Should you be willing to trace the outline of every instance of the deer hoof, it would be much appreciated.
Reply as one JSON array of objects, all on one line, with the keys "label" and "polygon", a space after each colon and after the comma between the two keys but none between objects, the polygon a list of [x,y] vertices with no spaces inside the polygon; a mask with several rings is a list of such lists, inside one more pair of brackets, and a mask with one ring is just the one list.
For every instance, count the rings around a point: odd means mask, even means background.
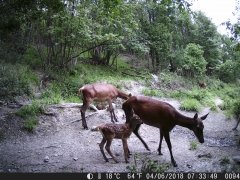
[{"label": "deer hoof", "polygon": [[175,161],[171,163],[174,165],[172,166],[177,167],[178,166],[176,162]]}]

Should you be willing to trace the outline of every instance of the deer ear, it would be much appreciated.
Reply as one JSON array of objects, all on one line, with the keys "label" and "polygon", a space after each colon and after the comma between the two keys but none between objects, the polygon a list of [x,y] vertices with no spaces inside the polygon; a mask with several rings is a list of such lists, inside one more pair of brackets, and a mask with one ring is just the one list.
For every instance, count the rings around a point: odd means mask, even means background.
[{"label": "deer ear", "polygon": [[132,95],[130,92],[128,96],[131,97]]},{"label": "deer ear", "polygon": [[208,113],[200,118],[202,119],[200,120],[205,120],[207,117],[209,113]]},{"label": "deer ear", "polygon": [[198,114],[196,113],[194,116],[194,120],[196,120],[198,118]]}]

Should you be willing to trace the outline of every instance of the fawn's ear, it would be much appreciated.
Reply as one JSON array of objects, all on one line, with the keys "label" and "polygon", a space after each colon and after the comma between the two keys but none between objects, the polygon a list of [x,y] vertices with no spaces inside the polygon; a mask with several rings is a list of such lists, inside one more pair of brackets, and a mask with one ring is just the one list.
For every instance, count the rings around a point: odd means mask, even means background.
[{"label": "fawn's ear", "polygon": [[197,112],[196,114],[195,114],[193,119],[196,120],[197,120],[198,116]]},{"label": "fawn's ear", "polygon": [[128,96],[131,97],[132,95],[130,92]]},{"label": "fawn's ear", "polygon": [[200,120],[205,120],[207,117],[209,113],[208,113],[200,118],[202,119]]}]

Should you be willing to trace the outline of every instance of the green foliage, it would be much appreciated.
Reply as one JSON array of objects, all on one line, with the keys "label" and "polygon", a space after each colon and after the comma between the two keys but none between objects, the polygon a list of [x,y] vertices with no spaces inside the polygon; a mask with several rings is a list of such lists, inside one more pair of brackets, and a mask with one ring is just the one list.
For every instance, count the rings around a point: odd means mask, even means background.
[{"label": "green foliage", "polygon": [[25,95],[31,95],[32,92],[31,85],[34,85],[38,83],[38,80],[35,74],[30,70],[28,66],[24,66],[19,64],[14,65],[10,64],[1,64],[0,67],[0,87],[2,87],[0,93],[0,98],[3,99],[12,99],[16,96]]},{"label": "green foliage", "polygon": [[146,96],[151,96],[162,97],[165,95],[159,90],[152,89],[146,88],[145,87],[142,91],[142,93]]},{"label": "green foliage", "polygon": [[202,49],[204,52],[203,56],[207,63],[207,68],[208,74],[210,74],[214,71],[216,67],[219,62],[220,56],[220,44],[222,44],[220,40],[220,36],[218,32],[217,33],[217,28],[215,24],[207,17],[201,12],[196,12],[198,13],[195,13],[195,24],[196,30],[195,28],[194,35],[195,43],[201,45]]},{"label": "green foliage", "polygon": [[[96,66],[94,65],[81,63],[69,72],[67,71],[62,71],[51,74],[54,78],[55,79],[42,93],[40,100],[43,104],[54,104],[62,102],[80,102],[81,98],[77,95],[79,88],[84,85],[89,83],[102,82],[106,82],[110,83],[114,85],[121,90],[122,86],[122,80],[130,78],[128,77],[123,77],[121,73],[123,69],[123,67],[119,68],[115,71],[111,70],[112,69],[106,66]],[[126,63],[125,67],[128,67]],[[121,60],[118,61],[121,62]],[[122,64],[124,63],[119,63]]]},{"label": "green foliage", "polygon": [[43,106],[39,103],[36,101],[31,104],[30,105],[26,105],[20,108],[16,113],[16,115],[17,115],[23,118],[32,117],[34,117],[42,113],[43,111]]},{"label": "green foliage", "polygon": [[134,157],[134,164],[132,165],[130,165],[126,167],[131,173],[135,173],[139,172],[144,173],[149,173],[153,172],[160,173],[167,172],[165,171],[169,168],[169,164],[162,164],[162,163],[160,164],[156,161],[152,160],[148,158],[142,158],[141,161],[142,159],[142,163],[139,168],[138,166],[138,162],[136,161],[140,159],[140,157],[139,156],[135,154]]},{"label": "green foliage", "polygon": [[42,62],[36,49],[32,46],[28,47],[22,58],[22,62],[28,65],[33,69],[37,69],[41,67],[42,63]]},{"label": "green foliage", "polygon": [[24,121],[24,129],[25,129],[30,132],[33,132],[34,128],[38,125],[38,120],[36,116],[30,116],[32,117],[28,116]]},{"label": "green foliage", "polygon": [[33,104],[27,105],[26,105],[20,108],[16,113],[16,115],[22,117],[24,120],[24,129],[25,129],[30,132],[32,132],[37,125],[38,125],[38,121],[37,116],[42,113],[43,113],[43,105],[40,103],[36,101],[35,101],[31,103]]},{"label": "green foliage", "polygon": [[195,141],[191,141],[190,144],[190,148],[188,149],[192,150],[196,150],[197,148],[197,142]]},{"label": "green foliage", "polygon": [[217,72],[218,76],[222,81],[227,82],[232,82],[236,80],[236,72],[237,72],[239,67],[237,65],[237,63],[236,63],[231,60],[227,60],[225,63],[221,64],[217,67]]},{"label": "green foliage", "polygon": [[204,58],[203,55],[203,51],[199,45],[193,43],[189,43],[185,49],[184,54],[184,59],[183,66],[184,74],[187,76],[202,76],[204,75],[206,71],[206,67],[207,63]]},{"label": "green foliage", "polygon": [[180,108],[181,110],[192,111],[199,111],[201,106],[201,104],[195,99],[185,99],[181,104]]},{"label": "green foliage", "polygon": [[161,87],[161,88],[166,89],[169,91],[170,90],[174,90],[186,88],[187,90],[187,88],[192,86],[191,83],[192,80],[191,79],[183,78],[180,76],[176,74],[178,73],[165,72],[161,72],[163,73],[160,73],[158,77],[159,77],[159,83]]},{"label": "green foliage", "polygon": [[169,165],[167,164],[160,164],[156,161],[154,161],[150,159],[146,159],[146,161],[145,159],[141,168],[141,172],[144,173],[149,173],[153,172],[158,173],[162,173],[166,171],[169,167]]},{"label": "green foliage", "polygon": [[217,87],[214,86],[213,90],[212,88],[212,92],[216,94],[223,100],[223,104],[220,105],[219,108],[224,111],[226,115],[230,118],[234,116],[237,117],[239,114],[239,106],[240,98],[239,100],[240,95],[240,91],[239,86],[238,84],[233,84],[227,83],[229,84],[223,83],[221,83],[221,86]]},{"label": "green foliage", "polygon": [[230,160],[229,157],[225,156],[224,156],[219,160],[221,165],[223,165],[230,164]]},{"label": "green foliage", "polygon": [[233,113],[236,117],[240,118],[240,97],[237,98],[239,99],[237,99],[233,102],[233,106],[232,109]]},{"label": "green foliage", "polygon": [[170,97],[175,98],[176,98],[182,101],[180,108],[183,110],[192,111],[199,111],[202,106],[209,106],[212,110],[216,110],[216,106],[214,101],[215,97],[214,93],[209,90],[209,89],[194,88],[190,90],[186,90],[174,91],[170,93]]}]

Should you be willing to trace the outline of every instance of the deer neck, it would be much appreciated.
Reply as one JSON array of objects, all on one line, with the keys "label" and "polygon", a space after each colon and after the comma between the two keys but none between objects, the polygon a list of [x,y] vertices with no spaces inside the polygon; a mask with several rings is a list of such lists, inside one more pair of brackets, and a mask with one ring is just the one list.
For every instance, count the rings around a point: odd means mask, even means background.
[{"label": "deer neck", "polygon": [[185,127],[189,129],[192,129],[194,123],[193,119],[182,114],[178,113],[176,115],[176,124],[180,126]]},{"label": "deer neck", "polygon": [[128,99],[128,95],[118,90],[118,97],[126,100]]}]

